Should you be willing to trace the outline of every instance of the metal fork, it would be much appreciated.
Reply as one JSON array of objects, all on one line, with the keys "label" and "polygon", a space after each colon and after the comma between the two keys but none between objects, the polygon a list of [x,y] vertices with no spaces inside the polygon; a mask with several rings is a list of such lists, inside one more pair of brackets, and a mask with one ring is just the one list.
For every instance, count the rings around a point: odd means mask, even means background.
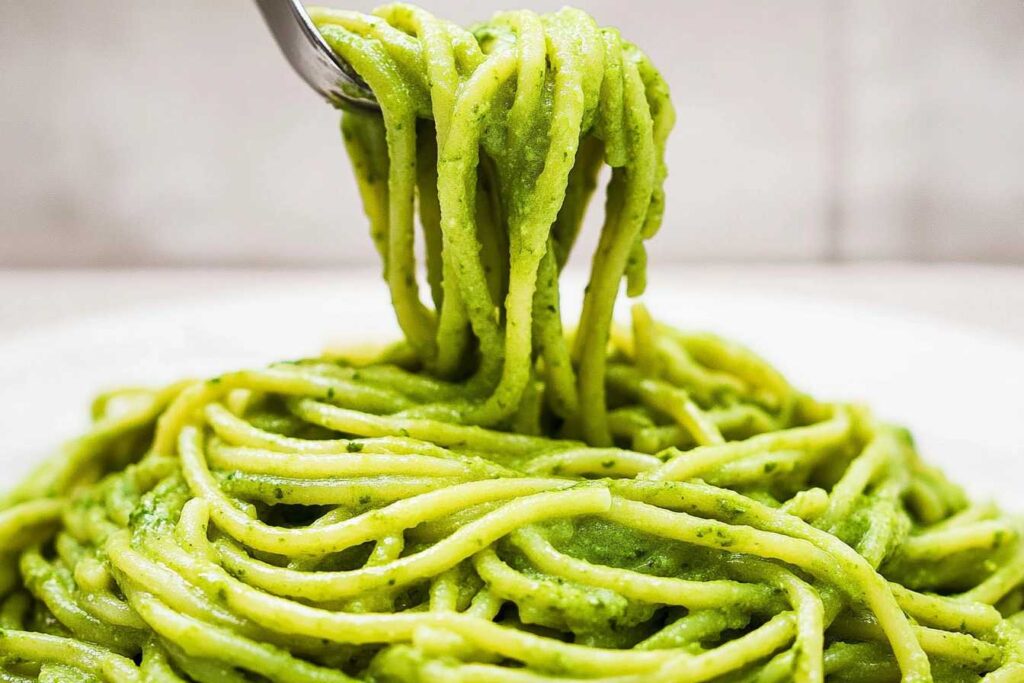
[{"label": "metal fork", "polygon": [[352,106],[375,109],[380,108],[372,92],[351,66],[337,55],[324,40],[299,0],[256,0],[257,5],[277,43],[294,70],[316,91],[336,106]]}]

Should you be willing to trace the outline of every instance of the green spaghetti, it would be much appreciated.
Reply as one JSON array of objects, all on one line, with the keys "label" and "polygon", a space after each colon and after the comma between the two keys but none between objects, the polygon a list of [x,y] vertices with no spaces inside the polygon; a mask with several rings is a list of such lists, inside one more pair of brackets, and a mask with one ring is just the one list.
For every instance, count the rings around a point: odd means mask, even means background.
[{"label": "green spaghetti", "polygon": [[[666,85],[642,51],[579,11],[504,13],[468,31],[407,5],[388,5],[371,16],[325,9],[312,13],[323,36],[374,90],[381,112],[346,111],[341,126],[405,341],[366,357],[328,355],[156,389],[126,389],[95,399],[92,428],[0,501],[0,682],[327,682],[744,681],[1024,681],[1024,527],[989,504],[975,504],[918,456],[908,432],[880,422],[863,406],[820,402],[795,389],[762,359],[734,342],[662,326],[637,304],[629,330],[612,327],[612,310],[622,281],[631,297],[644,290],[645,241],[657,231],[663,213],[664,145],[674,119]],[[610,167],[605,214],[581,315],[570,334],[563,325],[558,281],[604,167]]]}]

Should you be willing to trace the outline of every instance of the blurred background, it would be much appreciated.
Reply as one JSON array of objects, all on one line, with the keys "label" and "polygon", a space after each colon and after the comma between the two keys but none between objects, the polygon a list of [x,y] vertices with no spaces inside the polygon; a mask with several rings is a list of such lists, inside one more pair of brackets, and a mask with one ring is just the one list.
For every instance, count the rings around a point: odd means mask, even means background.
[{"label": "blurred background", "polygon": [[[655,263],[760,260],[774,262],[889,260],[1024,263],[1024,1],[1009,0],[578,0],[574,3],[648,50],[670,83],[680,116],[671,144],[668,219],[651,252]],[[337,113],[320,102],[289,69],[248,0],[95,0],[23,2],[3,1],[0,13],[0,267],[307,266],[365,263],[373,254],[337,129]],[[562,0],[419,0],[426,8],[465,24],[509,5],[555,10]],[[338,0],[336,5],[368,11],[376,2]]]}]

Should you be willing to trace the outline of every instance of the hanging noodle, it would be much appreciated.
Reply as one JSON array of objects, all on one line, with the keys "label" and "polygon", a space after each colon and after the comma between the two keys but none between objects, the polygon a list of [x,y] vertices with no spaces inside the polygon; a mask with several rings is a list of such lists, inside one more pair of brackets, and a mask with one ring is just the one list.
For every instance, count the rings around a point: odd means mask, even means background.
[{"label": "hanging noodle", "polygon": [[[152,390],[125,390],[97,398],[92,428],[0,502],[0,681],[448,681],[500,683],[564,681],[1024,681],[1024,548],[1021,524],[989,504],[970,504],[958,488],[919,459],[908,432],[879,422],[862,406],[818,402],[797,390],[760,358],[726,339],[663,327],[636,305],[631,332],[612,333],[612,310],[623,279],[632,297],[644,290],[645,241],[657,231],[663,214],[664,145],[674,117],[664,81],[642,52],[580,11],[503,13],[469,32],[408,5],[389,5],[370,16],[326,9],[312,14],[325,39],[373,89],[381,112],[347,111],[341,126],[405,341],[367,364],[331,355]],[[603,166],[611,167],[604,222],[573,342],[563,327],[558,283]]]}]

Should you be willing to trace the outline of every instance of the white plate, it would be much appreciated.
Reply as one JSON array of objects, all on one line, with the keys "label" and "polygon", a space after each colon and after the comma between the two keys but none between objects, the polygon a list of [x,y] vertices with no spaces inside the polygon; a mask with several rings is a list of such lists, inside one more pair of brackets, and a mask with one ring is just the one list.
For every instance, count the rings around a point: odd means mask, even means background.
[{"label": "white plate", "polygon": [[[997,498],[1012,508],[1022,508],[1017,497],[1024,479],[1024,347],[999,337],[922,318],[908,318],[885,311],[804,299],[771,297],[719,288],[695,288],[662,276],[644,299],[657,318],[682,327],[708,329],[744,342],[778,365],[798,386],[818,396],[868,401],[882,417],[911,426],[927,459],[941,466],[974,495]],[[189,301],[55,326],[0,343],[0,489],[12,485],[49,451],[85,426],[88,401],[97,390],[123,384],[159,383],[186,376],[205,376],[280,359],[312,355],[325,345],[395,339],[397,332],[382,283],[365,278],[340,278],[337,286],[250,290],[212,299]]]}]

